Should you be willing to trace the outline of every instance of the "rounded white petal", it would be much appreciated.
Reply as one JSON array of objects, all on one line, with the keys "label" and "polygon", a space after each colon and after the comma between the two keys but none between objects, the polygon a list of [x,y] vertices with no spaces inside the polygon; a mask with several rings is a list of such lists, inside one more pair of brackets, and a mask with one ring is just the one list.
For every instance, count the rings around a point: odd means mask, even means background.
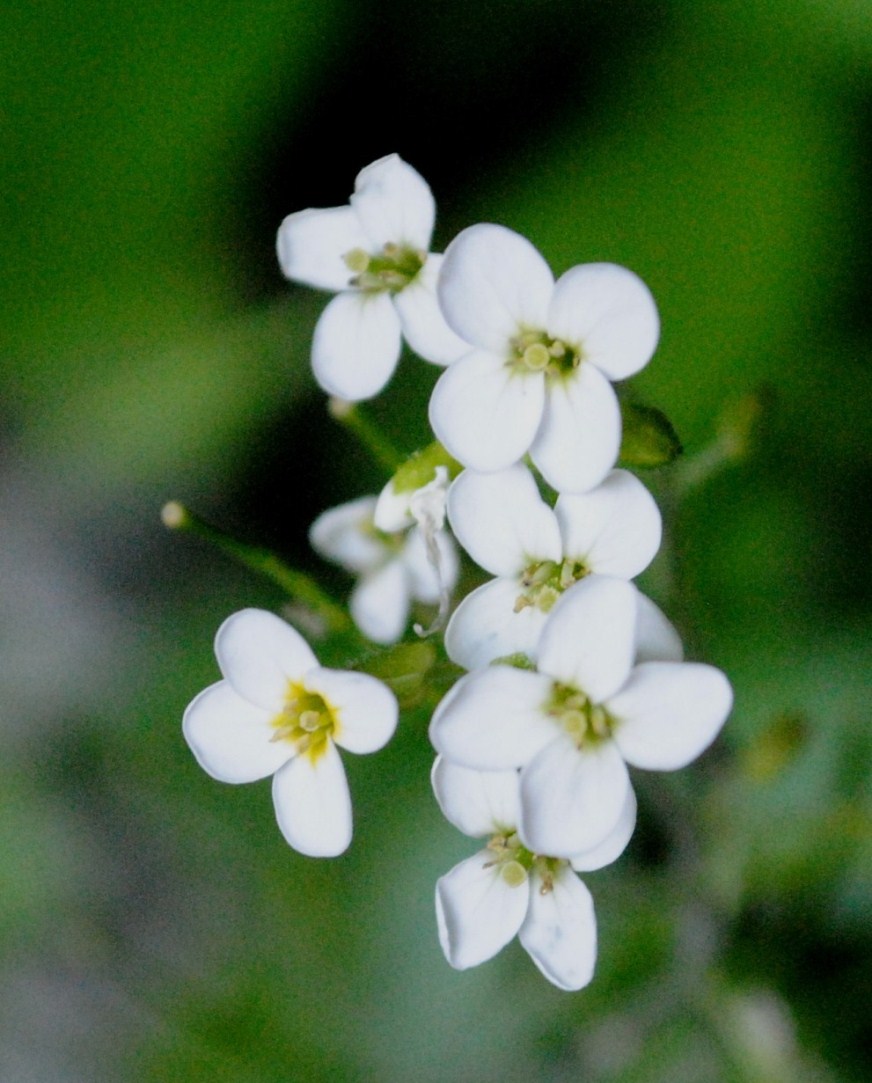
[{"label": "rounded white petal", "polygon": [[289,279],[332,291],[348,289],[353,274],[342,258],[351,250],[362,249],[369,251],[371,244],[362,228],[358,217],[349,205],[326,209],[308,209],[291,214],[284,219],[278,232],[277,251],[282,271]]},{"label": "rounded white petal", "polygon": [[475,966],[491,958],[516,935],[524,919],[529,904],[529,882],[525,881],[517,886],[508,885],[496,867],[490,864],[495,856],[490,850],[484,850],[460,863],[437,881],[435,897],[440,944],[450,965],[459,971]]},{"label": "rounded white petal", "polygon": [[307,690],[321,695],[330,707],[334,709],[338,725],[332,737],[336,744],[352,753],[370,753],[381,749],[394,734],[398,719],[398,707],[396,697],[388,687],[371,675],[357,672],[333,670],[319,667],[306,675],[305,686]]},{"label": "rounded white petal", "polygon": [[637,802],[633,788],[631,783],[627,788],[624,805],[617,824],[599,845],[573,856],[571,860],[572,867],[577,871],[595,871],[612,863],[623,853],[634,831],[637,817]]},{"label": "rounded white petal", "polygon": [[563,868],[554,878],[550,889],[543,892],[541,879],[535,874],[531,880],[529,910],[519,933],[520,942],[543,975],[558,988],[569,991],[582,989],[592,980],[597,952],[597,932],[593,901],[588,889],[569,869]]},{"label": "rounded white petal", "polygon": [[614,739],[626,761],[633,766],[651,770],[674,770],[684,767],[695,759],[710,745],[719,732],[732,707],[732,689],[725,675],[714,667],[699,663],[646,662],[636,667],[625,686],[604,705],[615,722]]},{"label": "rounded white petal", "polygon": [[330,394],[352,402],[371,398],[380,392],[392,376],[400,355],[401,343],[400,322],[388,293],[343,292],[330,301],[316,324],[312,349],[312,364],[314,376],[320,387]]},{"label": "rounded white petal", "polygon": [[635,664],[650,661],[682,662],[684,654],[682,641],[676,629],[653,601],[641,592],[637,590],[637,618]]},{"label": "rounded white petal", "polygon": [[526,454],[539,428],[545,401],[544,376],[540,373],[515,373],[498,355],[474,350],[444,371],[436,383],[429,403],[429,418],[435,434],[448,451],[463,464],[479,471],[490,472],[510,466]]},{"label": "rounded white petal", "polygon": [[515,830],[519,817],[519,778],[517,770],[501,771],[480,771],[457,765],[438,755],[431,773],[431,781],[438,804],[445,817],[459,830],[472,837],[481,837],[505,831],[510,832]]},{"label": "rounded white petal", "polygon": [[638,575],[651,563],[659,548],[662,535],[662,521],[659,508],[648,490],[635,476],[624,470],[613,470],[603,483],[587,493],[560,495],[554,510],[560,525],[565,556],[584,562],[591,572],[630,579]]},{"label": "rounded white petal", "polygon": [[437,707],[430,725],[430,737],[434,748],[453,762],[481,770],[505,770],[523,765],[557,735],[554,724],[543,712],[543,706],[550,692],[551,680],[543,675],[502,665],[468,674],[459,680]]},{"label": "rounded white petal", "polygon": [[397,492],[394,487],[394,481],[392,477],[382,489],[375,505],[372,522],[378,529],[387,533],[395,533],[403,531],[412,525],[414,521],[412,517],[410,503],[412,491]]},{"label": "rounded white petal", "polygon": [[224,782],[239,783],[254,781],[271,775],[295,753],[288,743],[270,741],[275,731],[270,724],[271,714],[238,695],[227,681],[220,681],[201,692],[190,704],[184,713],[183,732],[186,740],[201,767],[214,778]]},{"label": "rounded white petal", "polygon": [[293,759],[277,772],[273,781],[273,797],[278,824],[290,847],[308,856],[321,857],[337,856],[346,850],[352,838],[352,813],[350,796],[343,766],[338,752],[332,742],[328,741],[326,752],[313,763],[309,756],[304,754]]},{"label": "rounded white petal", "polygon": [[374,570],[384,563],[388,554],[385,544],[373,533],[372,529],[376,498],[371,496],[365,496],[327,510],[316,518],[309,529],[309,541],[313,548],[322,556],[340,565],[349,572],[358,574]]},{"label": "rounded white petal", "polygon": [[596,704],[620,688],[627,679],[634,659],[637,613],[636,589],[626,581],[610,577],[591,575],[572,586],[560,598],[548,617],[539,644],[539,669],[561,683],[581,690]]},{"label": "rounded white petal", "polygon": [[446,320],[461,338],[478,347],[508,358],[511,339],[521,330],[544,330],[554,284],[553,276],[545,260],[526,238],[500,225],[478,224],[463,230],[446,249],[438,287],[439,298]]},{"label": "rounded white petal", "polygon": [[443,530],[435,533],[435,542],[439,557],[439,576],[431,561],[421,528],[415,527],[409,533],[400,558],[407,571],[410,592],[412,598],[425,604],[436,604],[440,598],[441,591],[451,592],[456,584],[459,573],[459,560],[453,538]]},{"label": "rounded white petal", "polygon": [[365,575],[356,586],[349,599],[349,607],[353,620],[361,631],[373,642],[386,645],[393,643],[400,639],[405,629],[408,618],[410,603],[408,575],[401,561],[395,557],[377,571]]},{"label": "rounded white petal", "polygon": [[403,335],[413,351],[427,361],[444,366],[456,361],[470,350],[470,344],[458,336],[447,324],[440,308],[436,290],[443,256],[430,254],[418,275],[404,288],[394,296],[394,302],[401,321]]},{"label": "rounded white petal", "polygon": [[396,154],[390,154],[372,163],[360,171],[355,181],[355,190],[350,202],[372,244],[380,248],[388,242],[426,251],[429,245],[435,219],[435,202],[428,184],[415,169]]},{"label": "rounded white petal", "polygon": [[289,680],[298,680],[309,670],[318,665],[317,659],[309,646],[299,633],[276,615],[266,611],[252,608],[239,611],[223,622],[216,635],[215,650],[221,672],[237,693],[254,704],[270,712],[279,712],[283,706]]},{"label": "rounded white petal", "polygon": [[542,420],[530,450],[531,458],[551,486],[559,492],[584,492],[599,484],[614,465],[619,451],[621,432],[620,410],[614,391],[605,376],[592,364],[584,363],[567,379],[551,380],[547,383]]},{"label": "rounded white petal", "polygon": [[606,839],[616,827],[624,808],[629,779],[626,766],[614,742],[606,741],[599,745],[579,750],[567,736],[561,735],[529,762],[521,771],[521,813],[520,834],[525,846],[537,853],[550,856],[571,858],[598,845]]},{"label": "rounded white petal", "polygon": [[647,286],[638,276],[624,267],[607,263],[579,265],[563,274],[555,286],[548,316],[548,330],[555,337],[581,348],[583,358],[593,363],[612,380],[620,380],[635,374],[647,364],[656,349],[659,336],[659,318],[654,300]]},{"label": "rounded white petal", "polygon": [[522,589],[517,579],[497,578],[479,587],[465,597],[452,615],[445,632],[445,649],[451,660],[467,669],[478,669],[497,659],[516,654],[524,654],[535,660],[547,615],[536,606],[528,606],[516,613],[513,607]]},{"label": "rounded white petal", "polygon": [[560,529],[554,512],[541,497],[532,475],[524,465],[518,464],[494,473],[482,474],[472,470],[464,470],[452,484],[448,496],[448,513],[452,528],[461,545],[479,565],[496,576],[516,576],[533,562],[560,561],[562,554]]}]

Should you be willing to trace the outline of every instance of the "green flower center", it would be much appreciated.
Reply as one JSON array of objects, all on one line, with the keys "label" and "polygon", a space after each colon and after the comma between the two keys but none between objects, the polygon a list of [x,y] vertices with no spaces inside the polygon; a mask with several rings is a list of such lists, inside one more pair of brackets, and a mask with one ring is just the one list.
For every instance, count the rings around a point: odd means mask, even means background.
[{"label": "green flower center", "polygon": [[495,834],[489,841],[487,847],[494,855],[493,859],[486,863],[485,867],[497,867],[501,878],[511,887],[518,887],[526,882],[531,872],[536,871],[542,880],[541,893],[546,894],[553,890],[554,879],[560,869],[569,863],[563,859],[544,857],[533,853],[522,845],[517,833],[513,831]]},{"label": "green flower center", "polygon": [[545,707],[546,713],[561,725],[579,749],[593,747],[611,738],[614,722],[601,705],[595,704],[579,689],[555,683],[550,698]]},{"label": "green flower center", "polygon": [[354,249],[344,254],[343,260],[348,268],[353,274],[349,281],[349,285],[367,293],[377,293],[387,291],[394,293],[399,292],[412,282],[420,272],[427,258],[427,252],[401,246],[390,242],[384,245],[381,253],[373,255],[362,249]]},{"label": "green flower center", "polygon": [[284,740],[294,745],[298,754],[307,754],[313,763],[326,753],[330,740],[339,730],[338,710],[327,702],[320,694],[308,691],[301,683],[289,681],[283,709],[269,721],[275,732],[271,738],[273,742]]},{"label": "green flower center", "polygon": [[544,561],[532,564],[523,572],[520,582],[523,589],[517,598],[514,607],[514,612],[518,613],[529,606],[535,606],[545,613],[549,612],[562,593],[576,582],[588,575],[590,570],[582,560],[566,557],[562,562]]},{"label": "green flower center", "polygon": [[541,372],[552,378],[565,377],[573,373],[581,365],[582,355],[579,349],[540,331],[522,331],[510,340],[511,352],[509,362],[515,372],[523,374],[531,372]]}]

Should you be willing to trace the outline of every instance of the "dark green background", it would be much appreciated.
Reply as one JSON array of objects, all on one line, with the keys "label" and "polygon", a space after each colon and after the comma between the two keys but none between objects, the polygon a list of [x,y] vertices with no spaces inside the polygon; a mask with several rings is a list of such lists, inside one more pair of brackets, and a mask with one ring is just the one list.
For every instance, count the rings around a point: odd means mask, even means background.
[{"label": "dark green background", "polygon": [[[872,11],[865,0],[735,0],[401,4],[344,0],[117,4],[37,0],[5,6],[0,48],[0,182],[4,273],[0,279],[0,918],[0,1078],[11,1083],[70,1081],[740,1081],[862,1080],[870,991],[869,574]],[[641,826],[620,863],[586,878],[597,902],[601,953],[594,985],[572,996],[549,987],[516,944],[479,970],[457,975],[440,956],[432,910],[433,881],[475,846],[443,822],[429,793],[426,715],[410,713],[385,754],[347,760],[357,817],[353,849],[335,862],[310,861],[288,850],[274,824],[267,785],[222,787],[197,768],[179,732],[184,705],[217,675],[210,644],[220,620],[245,604],[280,609],[282,596],[195,541],[166,535],[157,512],[172,496],[348,589],[306,553],[306,526],[322,508],[381,485],[382,477],[329,419],[308,373],[308,344],[323,299],[281,281],[272,245],[282,215],[305,206],[344,203],[359,167],[397,150],[429,179],[438,200],[437,249],[475,220],[499,221],[528,235],[557,270],[600,258],[630,265],[652,286],[663,320],[662,346],[632,391],[671,416],[692,459],[712,442],[724,410],[765,386],[767,407],[748,455],[678,497],[689,466],[647,477],[667,510],[670,544],[645,581],[683,628],[693,654],[725,668],[736,687],[736,710],[715,750],[677,776],[637,775]],[[422,409],[436,370],[411,358],[376,410],[395,439],[409,449],[425,438]]]}]

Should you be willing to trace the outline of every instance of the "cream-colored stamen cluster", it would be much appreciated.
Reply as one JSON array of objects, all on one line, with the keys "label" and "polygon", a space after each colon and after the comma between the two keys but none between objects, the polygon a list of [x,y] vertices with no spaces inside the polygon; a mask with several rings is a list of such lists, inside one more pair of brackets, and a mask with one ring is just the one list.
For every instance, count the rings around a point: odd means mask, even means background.
[{"label": "cream-colored stamen cluster", "polygon": [[583,562],[567,557],[562,562],[545,561],[531,565],[526,569],[521,578],[522,591],[518,596],[514,605],[514,612],[517,613],[530,606],[535,606],[545,613],[549,612],[563,591],[589,574],[589,570]]},{"label": "cream-colored stamen cluster", "polygon": [[518,334],[509,341],[512,352],[510,362],[517,371],[543,372],[552,376],[566,375],[576,369],[581,362],[581,355],[579,351],[560,340],[551,338],[542,332],[529,331]]},{"label": "cream-colored stamen cluster", "polygon": [[313,762],[326,752],[329,740],[335,733],[338,727],[336,712],[319,694],[307,691],[300,683],[290,682],[283,710],[270,721],[275,730],[271,742],[285,740],[295,745],[298,755],[307,754]]},{"label": "cream-colored stamen cluster", "polygon": [[517,832],[494,834],[487,843],[487,848],[495,854],[494,859],[486,863],[485,867],[498,867],[501,878],[510,887],[518,887],[525,883],[532,872],[536,872],[541,880],[540,893],[544,895],[550,893],[553,889],[554,878],[561,867],[569,864],[565,860],[536,855],[522,845]]},{"label": "cream-colored stamen cluster", "polygon": [[384,245],[380,254],[372,255],[360,248],[356,248],[344,254],[342,258],[349,270],[353,272],[353,277],[349,281],[349,286],[371,293],[386,291],[396,293],[403,289],[418,275],[427,259],[426,251],[404,247],[390,242]]},{"label": "cream-colored stamen cluster", "polygon": [[584,692],[569,686],[556,684],[554,688],[547,709],[547,714],[557,720],[579,749],[595,745],[611,737],[612,730],[611,721],[607,712],[602,706],[593,704]]}]

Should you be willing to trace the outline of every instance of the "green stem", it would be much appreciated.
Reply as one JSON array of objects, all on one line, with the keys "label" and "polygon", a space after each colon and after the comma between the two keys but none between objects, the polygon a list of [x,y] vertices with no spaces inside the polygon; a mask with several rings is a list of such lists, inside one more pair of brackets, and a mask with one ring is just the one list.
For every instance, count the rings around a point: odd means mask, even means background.
[{"label": "green stem", "polygon": [[270,550],[242,542],[203,520],[179,502],[171,501],[162,508],[161,517],[167,527],[188,532],[207,541],[224,553],[250,569],[270,579],[289,594],[291,598],[310,609],[322,619],[328,630],[336,632],[349,630],[352,626],[350,618],[343,608],[333,601],[314,580],[305,574],[289,567]]},{"label": "green stem", "polygon": [[355,435],[371,454],[377,463],[393,474],[402,465],[406,458],[374,422],[361,411],[359,406],[337,398],[330,398],[328,408],[331,416]]}]

